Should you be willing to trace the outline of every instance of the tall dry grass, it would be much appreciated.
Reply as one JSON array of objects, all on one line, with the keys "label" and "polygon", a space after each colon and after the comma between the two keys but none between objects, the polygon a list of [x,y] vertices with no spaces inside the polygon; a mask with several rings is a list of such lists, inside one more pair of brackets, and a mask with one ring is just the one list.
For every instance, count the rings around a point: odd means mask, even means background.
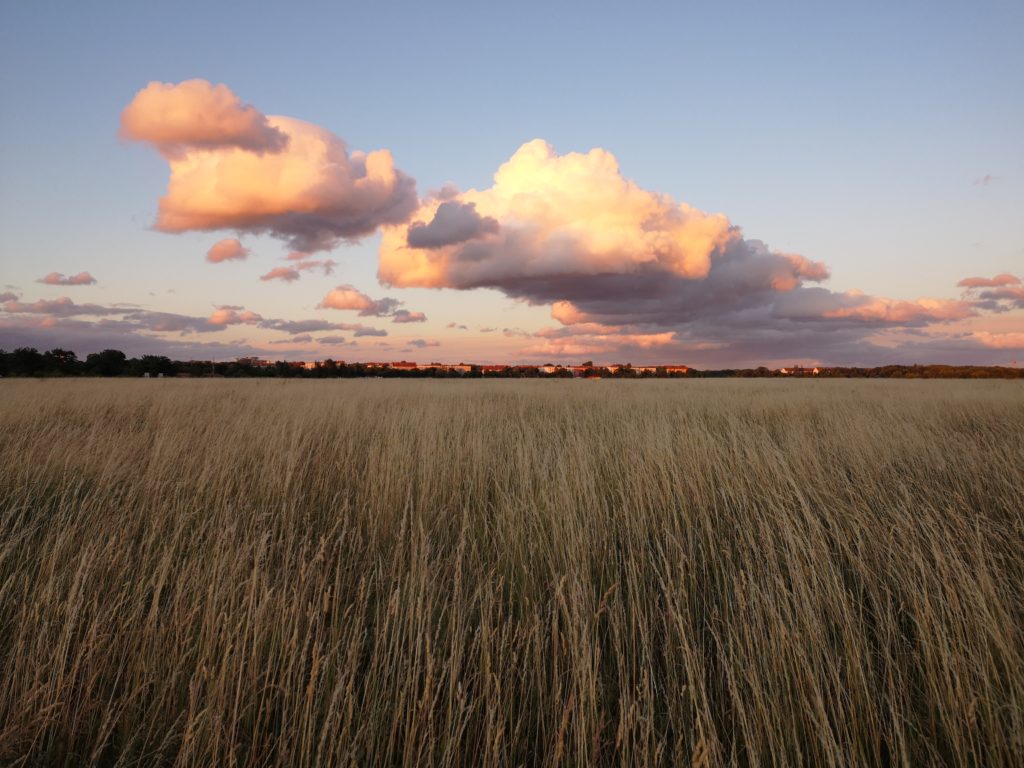
[{"label": "tall dry grass", "polygon": [[815,765],[1021,765],[1024,761],[1024,387],[1014,382],[690,381],[360,381],[0,381],[0,762],[18,765]]}]

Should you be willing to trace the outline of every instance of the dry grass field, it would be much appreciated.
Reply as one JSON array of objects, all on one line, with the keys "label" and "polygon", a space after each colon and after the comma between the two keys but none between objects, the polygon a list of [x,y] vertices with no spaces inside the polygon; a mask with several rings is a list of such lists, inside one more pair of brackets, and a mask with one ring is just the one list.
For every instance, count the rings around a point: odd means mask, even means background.
[{"label": "dry grass field", "polygon": [[878,381],[430,381],[0,381],[0,763],[18,765],[308,766],[313,765],[1019,766],[1024,763],[1024,386],[1020,382]]}]

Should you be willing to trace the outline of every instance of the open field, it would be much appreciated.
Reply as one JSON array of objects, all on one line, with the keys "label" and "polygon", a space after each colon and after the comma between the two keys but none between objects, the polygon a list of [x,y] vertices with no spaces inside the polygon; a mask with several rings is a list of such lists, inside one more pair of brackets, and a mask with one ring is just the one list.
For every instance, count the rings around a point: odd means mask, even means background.
[{"label": "open field", "polygon": [[1024,386],[1020,382],[752,381],[46,381],[0,381],[0,763],[23,765],[888,765],[1021,765],[1024,761]]}]

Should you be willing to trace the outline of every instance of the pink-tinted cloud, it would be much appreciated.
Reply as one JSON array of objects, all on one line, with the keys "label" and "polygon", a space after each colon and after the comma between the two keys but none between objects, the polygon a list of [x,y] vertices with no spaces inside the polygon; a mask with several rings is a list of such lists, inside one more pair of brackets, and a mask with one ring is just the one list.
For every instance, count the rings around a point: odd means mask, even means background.
[{"label": "pink-tinted cloud", "polygon": [[589,324],[583,327],[542,329],[534,335],[538,341],[523,348],[520,352],[528,357],[553,357],[624,354],[634,353],[638,350],[648,350],[667,347],[675,342],[674,333],[670,331],[655,333],[624,333],[615,328],[608,328]]},{"label": "pink-tinted cloud", "polygon": [[0,292],[0,303],[12,302],[16,302],[19,298],[18,294],[11,292]]},{"label": "pink-tinted cloud", "polygon": [[121,115],[121,134],[124,138],[151,143],[170,157],[179,157],[192,150],[239,149],[258,154],[282,152],[288,144],[288,135],[271,125],[265,115],[251,105],[243,104],[225,84],[214,85],[205,80],[193,79],[178,84],[151,82],[137,94]]},{"label": "pink-tinted cloud", "polygon": [[408,342],[410,347],[419,348],[419,349],[433,347],[439,347],[441,342],[434,340],[418,339],[414,339]]},{"label": "pink-tinted cloud", "polygon": [[[323,260],[305,259],[300,261],[291,261],[291,266],[276,267],[260,277],[261,281],[281,280],[287,282],[292,282],[298,280],[302,272],[316,269],[320,269],[325,276],[332,274],[337,264],[334,260],[328,259]],[[287,258],[291,260],[297,254],[293,253]]]},{"label": "pink-tinted cloud", "polygon": [[972,277],[964,278],[956,284],[967,289],[989,287],[998,287],[1014,285],[1020,285],[1022,281],[1019,277],[1006,273],[1001,273],[991,278],[977,277]]},{"label": "pink-tinted cloud", "polygon": [[297,269],[289,267],[275,267],[265,274],[260,276],[260,281],[265,281],[280,280],[286,282],[292,282],[298,280],[301,275]]},{"label": "pink-tinted cloud", "polygon": [[122,135],[151,144],[161,151],[171,168],[167,194],[161,199],[155,228],[167,232],[230,230],[254,233],[268,233],[286,241],[294,250],[307,253],[334,248],[341,240],[355,241],[383,225],[404,222],[417,204],[414,180],[396,168],[389,151],[350,152],[343,140],[323,128],[289,117],[267,116],[240,101],[226,86],[213,86],[203,81],[189,81],[177,85],[152,83],[139,93],[122,116]]},{"label": "pink-tinted cloud", "polygon": [[57,272],[52,272],[37,280],[36,282],[48,285],[63,286],[79,286],[94,285],[97,281],[87,270],[77,274],[68,276]]},{"label": "pink-tinted cloud", "polygon": [[336,346],[337,345],[352,345],[356,344],[345,337],[335,335],[317,337],[317,342],[321,344]]},{"label": "pink-tinted cloud", "polygon": [[957,284],[965,289],[963,297],[977,309],[995,312],[1007,312],[1014,309],[1024,309],[1024,285],[1019,277],[1007,273],[1003,273],[990,278],[977,277],[965,278]]},{"label": "pink-tinted cloud", "polygon": [[213,263],[219,263],[232,260],[245,260],[251,253],[249,249],[243,247],[240,241],[236,238],[227,238],[219,241],[212,246],[208,251],[206,257],[207,261]]},{"label": "pink-tinted cloud", "polygon": [[[989,308],[978,300],[998,301],[993,297],[895,299],[815,286],[831,277],[827,265],[798,254],[775,251],[756,239],[748,239],[723,214],[710,214],[640,186],[622,175],[614,156],[602,149],[559,155],[542,140],[525,144],[496,172],[491,188],[453,191],[423,201],[409,223],[385,228],[380,250],[379,278],[386,284],[405,287],[492,288],[531,304],[551,306],[552,316],[565,326],[599,326],[605,330],[589,339],[553,339],[546,349],[618,349],[615,339],[643,353],[642,339],[672,340],[673,351],[732,354],[741,359],[768,359],[780,350],[817,354],[832,349],[859,356],[874,349],[873,335],[888,329],[921,329],[961,321]],[[1011,300],[1007,286],[1001,286],[1001,307]]]},{"label": "pink-tinted cloud", "polygon": [[459,193],[457,199],[424,201],[409,227],[388,227],[381,244],[379,275],[384,282],[398,286],[457,287],[504,286],[511,282],[538,283],[559,275],[627,274],[654,271],[699,278],[708,272],[712,252],[737,237],[724,216],[704,212],[643,189],[621,175],[615,156],[604,150],[558,155],[549,144],[537,139],[522,146],[495,174],[492,188]]},{"label": "pink-tinted cloud", "polygon": [[103,315],[120,314],[126,311],[125,309],[94,304],[77,304],[69,297],[61,297],[50,300],[41,299],[31,303],[25,303],[13,298],[3,303],[4,312],[18,314],[45,314],[66,317],[89,315]]},{"label": "pink-tinted cloud", "polygon": [[970,339],[985,347],[997,349],[1003,349],[1024,350],[1024,332],[1012,332],[998,333],[986,331],[975,331],[970,334]]},{"label": "pink-tinted cloud", "polygon": [[319,304],[317,308],[357,311],[360,316],[389,317],[396,323],[409,323],[424,322],[427,318],[423,312],[415,312],[400,308],[402,302],[390,297],[374,299],[350,285],[341,285],[329,292]]},{"label": "pink-tinted cloud", "polygon": [[264,319],[258,314],[236,306],[223,306],[216,309],[209,317],[209,322],[214,325],[222,326],[242,324],[259,324]]}]

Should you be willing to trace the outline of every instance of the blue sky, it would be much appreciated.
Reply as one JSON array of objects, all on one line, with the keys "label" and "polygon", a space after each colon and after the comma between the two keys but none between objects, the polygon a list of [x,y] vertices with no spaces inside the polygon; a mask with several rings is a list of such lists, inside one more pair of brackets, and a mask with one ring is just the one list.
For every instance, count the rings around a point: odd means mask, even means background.
[{"label": "blue sky", "polygon": [[[722,212],[751,239],[828,264],[831,289],[906,299],[958,296],[957,281],[966,276],[1021,272],[1024,261],[1024,48],[1022,3],[780,4],[731,4],[515,3],[492,9],[480,3],[366,4],[7,3],[0,12],[0,164],[0,283],[15,285],[24,301],[61,293],[32,283],[44,273],[89,271],[99,281],[82,300],[137,303],[168,311],[201,314],[222,303],[258,306],[264,314],[306,316],[335,281],[375,295],[387,292],[428,313],[434,337],[447,334],[433,318],[493,325],[511,317],[517,325],[550,323],[548,310],[497,290],[385,289],[377,284],[377,234],[330,254],[340,265],[334,276],[285,287],[253,279],[278,263],[283,247],[268,236],[243,238],[254,254],[246,264],[213,269],[201,257],[218,237],[206,232],[171,235],[152,230],[157,201],[167,187],[167,165],[155,151],[117,139],[119,114],[149,81],[175,83],[195,77],[222,84],[267,115],[290,115],[331,130],[355,149],[389,149],[398,167],[415,178],[420,195],[451,181],[461,189],[489,187],[493,173],[526,141],[543,137],[560,154],[602,147],[617,157],[622,174],[642,186],[709,212]],[[481,339],[457,352],[487,349]]]}]

